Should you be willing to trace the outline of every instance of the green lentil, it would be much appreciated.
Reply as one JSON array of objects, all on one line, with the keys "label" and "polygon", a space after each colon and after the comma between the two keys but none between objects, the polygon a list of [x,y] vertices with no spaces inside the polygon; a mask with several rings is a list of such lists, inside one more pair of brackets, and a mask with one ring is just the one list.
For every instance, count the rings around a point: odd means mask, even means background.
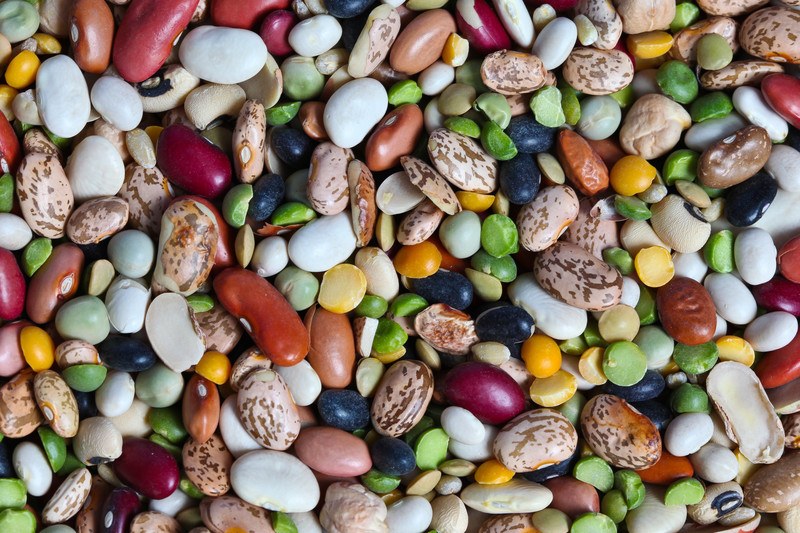
[{"label": "green lentil", "polygon": [[497,93],[491,92],[487,92],[478,96],[473,103],[473,107],[476,111],[480,111],[490,120],[494,122],[503,129],[507,128],[511,119],[511,109],[505,97]]},{"label": "green lentil", "polygon": [[647,220],[651,218],[652,214],[646,203],[636,197],[619,195],[615,195],[614,202],[615,209],[619,215],[632,220]]},{"label": "green lentil", "polygon": [[615,524],[611,518],[601,513],[585,513],[577,518],[573,523],[570,529],[570,533],[616,533],[617,529]]},{"label": "green lentil", "polygon": [[277,207],[271,216],[271,224],[281,226],[306,223],[316,218],[316,212],[308,206],[299,202],[288,202]]},{"label": "green lentil", "polygon": [[632,273],[634,269],[634,263],[633,259],[628,251],[618,247],[613,247],[602,250],[602,259],[611,266],[617,269],[622,275],[628,275]]},{"label": "green lentil", "polygon": [[71,366],[62,370],[62,376],[71,389],[82,392],[92,392],[96,390],[101,386],[105,379],[107,374],[107,368],[101,365],[93,364],[80,364]]},{"label": "green lentil", "polygon": [[408,336],[404,329],[396,322],[390,319],[380,318],[373,343],[372,348],[376,353],[381,354],[391,353],[397,351],[407,342]]},{"label": "green lentil", "polygon": [[701,482],[694,478],[691,477],[678,480],[669,485],[665,492],[664,501],[665,505],[691,505],[699,503],[702,499],[704,495],[704,488]]},{"label": "green lentil", "polygon": [[483,301],[498,301],[502,296],[503,289],[502,284],[498,279],[491,275],[473,269],[467,268],[464,273],[473,286],[476,295]]},{"label": "green lentil", "polygon": [[581,412],[587,401],[586,397],[578,390],[569,400],[555,408],[558,411],[568,419],[576,428],[579,424],[580,416]]},{"label": "green lentil", "polygon": [[449,437],[443,429],[439,428],[431,428],[422,433],[417,439],[414,446],[417,466],[422,470],[432,470],[437,468],[439,464],[446,459],[449,441]]},{"label": "green lentil", "polygon": [[250,201],[253,196],[253,185],[243,183],[234,186],[225,194],[222,205],[222,211],[223,217],[227,223],[236,228],[242,227],[245,223]]},{"label": "green lentil", "polygon": [[614,489],[621,492],[628,510],[632,510],[637,508],[644,502],[645,496],[645,486],[638,473],[632,470],[620,470],[614,473]]},{"label": "green lentil", "polygon": [[627,514],[628,510],[624,497],[621,491],[615,489],[610,491],[604,495],[601,501],[601,512],[609,517],[615,523],[619,524],[624,520]]},{"label": "green lentil", "polygon": [[698,97],[690,106],[690,113],[692,121],[698,123],[711,119],[725,117],[733,111],[733,107],[732,100],[727,93],[720,91],[716,91]]},{"label": "green lentil", "polygon": [[285,513],[277,511],[273,511],[271,515],[272,521],[272,526],[275,532],[276,533],[298,533],[297,527],[291,517]]},{"label": "green lentil", "polygon": [[629,341],[620,341],[609,344],[604,353],[602,366],[605,374],[609,381],[620,386],[632,386],[639,382],[643,377],[647,369],[647,359],[643,351],[635,344]]},{"label": "green lentil", "polygon": [[732,231],[728,230],[723,230],[711,235],[703,249],[705,261],[709,267],[716,272],[723,273],[731,273],[734,269],[734,243],[735,237]]},{"label": "green lentil", "polygon": [[53,249],[52,240],[45,238],[36,238],[29,242],[25,247],[22,254],[22,269],[26,276],[31,277],[44,264],[51,254]]},{"label": "green lentil", "polygon": [[453,83],[446,88],[438,97],[437,106],[440,113],[447,116],[459,116],[464,114],[471,110],[476,97],[476,89],[470,85],[457,83]]},{"label": "green lentil", "polygon": [[699,159],[699,153],[688,149],[680,149],[671,153],[665,161],[662,171],[662,177],[668,186],[673,184],[678,180],[685,180],[694,181],[696,178],[697,166]]},{"label": "green lentil", "polygon": [[291,121],[298,113],[302,102],[296,101],[294,102],[284,103],[280,103],[265,111],[267,123],[271,126],[285,125]]},{"label": "green lentil", "polygon": [[562,341],[559,345],[560,350],[568,355],[579,356],[589,347],[588,345],[582,336],[569,339]]},{"label": "green lentil", "polygon": [[205,294],[199,294],[195,293],[187,297],[187,302],[194,312],[199,313],[210,311],[214,306],[214,302],[213,298],[209,295]]},{"label": "green lentil", "polygon": [[165,407],[163,408],[154,408],[149,411],[148,416],[148,422],[155,433],[160,434],[171,442],[177,444],[181,444],[188,437],[188,433],[184,427],[180,410],[174,407]]},{"label": "green lentil", "polygon": [[670,30],[675,33],[695,23],[700,18],[701,12],[698,6],[691,2],[681,2],[676,7],[676,13],[670,25]]},{"label": "green lentil", "polygon": [[58,472],[65,464],[67,456],[67,448],[65,439],[54,432],[50,427],[38,427],[37,432],[50,465],[53,472]]},{"label": "green lentil", "polygon": [[13,207],[14,197],[14,179],[11,175],[6,173],[0,176],[0,213],[7,213],[11,211]]},{"label": "green lentil", "polygon": [[535,91],[530,101],[529,105],[534,114],[535,119],[542,125],[550,127],[559,127],[566,122],[566,115],[562,105],[562,94],[560,90],[553,86],[545,86]]},{"label": "green lentil", "polygon": [[62,467],[56,472],[58,476],[65,477],[74,471],[85,466],[71,451],[67,451],[64,463]]},{"label": "green lentil", "polygon": [[486,252],[485,250],[481,249],[473,255],[470,261],[471,266],[476,270],[493,276],[502,282],[509,283],[515,280],[517,276],[517,266],[512,256],[508,255],[500,257],[495,257]]},{"label": "green lentil", "polygon": [[657,83],[664,94],[672,98],[677,102],[683,104],[691,103],[697,96],[699,91],[699,85],[694,71],[687,65],[681,61],[675,60],[671,60],[662,64],[658,69],[656,77]]},{"label": "green lentil", "polygon": [[600,333],[598,324],[595,320],[590,318],[582,335],[584,340],[589,347],[606,347],[608,344],[603,338]]},{"label": "green lentil", "polygon": [[393,316],[398,317],[403,317],[413,315],[428,307],[428,302],[422,297],[413,293],[404,293],[397,296],[393,301],[389,309],[389,313]]},{"label": "green lentil", "polygon": [[359,316],[364,316],[372,318],[379,318],[385,314],[388,308],[388,302],[380,296],[374,295],[365,295],[355,310],[355,314]]},{"label": "green lentil", "polygon": [[674,340],[659,327],[651,325],[640,328],[633,342],[638,345],[645,353],[648,360],[648,368],[661,368],[668,363],[674,350]]},{"label": "green lentil", "polygon": [[66,150],[70,147],[72,140],[69,138],[64,138],[57,135],[53,133],[47,128],[42,128],[49,139],[49,140],[55,144],[58,148],[62,150]]},{"label": "green lentil", "polygon": [[0,508],[4,509],[11,508],[20,508],[24,507],[27,501],[27,491],[23,481],[16,478],[0,478]]},{"label": "green lentil", "polygon": [[36,518],[32,512],[26,509],[22,510],[12,509],[5,509],[0,514],[0,531],[12,531],[16,533],[34,533],[36,530]]},{"label": "green lentil", "polygon": [[308,58],[294,55],[284,60],[280,67],[284,82],[283,89],[285,97],[291,100],[304,101],[313,99],[319,96],[324,86],[326,78],[318,70],[314,62],[314,58]]},{"label": "green lentil", "polygon": [[518,231],[516,225],[512,219],[504,215],[496,214],[492,214],[485,219],[481,227],[481,244],[484,250],[490,255],[495,258],[518,252]]},{"label": "green lentil", "polygon": [[512,159],[518,154],[517,150],[513,142],[498,125],[488,120],[483,126],[480,139],[483,147],[491,156],[500,161],[504,161]]},{"label": "green lentil", "polygon": [[288,266],[275,277],[275,287],[287,300],[296,311],[301,311],[309,308],[316,302],[316,298],[319,290],[319,280],[312,274],[302,270],[294,266]]},{"label": "green lentil", "polygon": [[444,473],[442,474],[458,477],[466,477],[473,474],[477,467],[472,462],[461,459],[451,459],[440,463],[440,464],[438,469]]},{"label": "green lentil", "polygon": [[158,434],[152,434],[147,438],[152,442],[162,447],[180,463],[182,459],[182,451],[181,447],[177,446],[169,441],[169,440]]},{"label": "green lentil", "polygon": [[680,343],[676,344],[673,354],[673,359],[680,369],[689,374],[701,374],[709,371],[717,363],[719,352],[717,345],[712,341],[710,341],[702,344],[691,346]]},{"label": "green lentil", "polygon": [[581,105],[578,97],[579,93],[573,88],[565,84],[560,84],[558,88],[561,96],[561,108],[564,114],[565,122],[571,126],[575,126],[581,118]]},{"label": "green lentil", "polygon": [[454,132],[459,133],[468,137],[476,139],[480,138],[481,129],[477,122],[466,117],[456,116],[458,117],[449,117],[444,122],[444,127]]},{"label": "green lentil", "polygon": [[680,414],[685,413],[700,412],[705,413],[709,413],[709,399],[707,393],[700,386],[689,383],[684,383],[672,392],[670,404],[673,411]]},{"label": "green lentil", "polygon": [[482,59],[472,59],[467,61],[462,65],[456,68],[455,73],[455,81],[473,86],[479,94],[489,90],[483,82],[481,75]]},{"label": "green lentil", "polygon": [[562,511],[553,508],[549,508],[536,512],[531,515],[531,522],[536,531],[540,531],[543,533],[569,533],[571,522],[569,517]]},{"label": "green lentil", "polygon": [[629,85],[624,88],[616,92],[609,94],[615,100],[616,100],[620,107],[624,109],[631,105],[635,100],[635,96],[632,85]]},{"label": "green lentil", "polygon": [[391,105],[398,106],[409,103],[417,104],[421,100],[422,96],[422,91],[418,84],[413,80],[404,80],[396,83],[391,86],[388,92],[388,100]]},{"label": "green lentil", "polygon": [[733,52],[724,36],[715,33],[709,33],[700,38],[697,44],[697,61],[699,66],[705,70],[713,71],[726,67],[732,60],[733,56]]},{"label": "green lentil", "polygon": [[589,456],[581,459],[574,465],[572,473],[574,478],[589,484],[593,486],[601,492],[607,492],[613,487],[614,481],[614,474],[610,465],[600,457],[596,456]]},{"label": "green lentil", "polygon": [[375,469],[372,469],[361,477],[361,482],[371,491],[377,494],[385,494],[390,492],[399,486],[401,481],[399,477],[386,474]]}]

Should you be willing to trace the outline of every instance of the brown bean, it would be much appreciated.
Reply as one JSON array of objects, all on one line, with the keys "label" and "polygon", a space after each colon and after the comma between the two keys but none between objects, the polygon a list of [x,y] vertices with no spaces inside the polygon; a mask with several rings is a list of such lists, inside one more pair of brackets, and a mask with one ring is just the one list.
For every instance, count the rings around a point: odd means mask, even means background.
[{"label": "brown bean", "polygon": [[103,0],[75,0],[69,31],[70,41],[73,47],[75,61],[82,70],[89,73],[100,74],[105,71],[110,63],[112,43],[114,32],[114,22],[112,13],[107,3]]}]

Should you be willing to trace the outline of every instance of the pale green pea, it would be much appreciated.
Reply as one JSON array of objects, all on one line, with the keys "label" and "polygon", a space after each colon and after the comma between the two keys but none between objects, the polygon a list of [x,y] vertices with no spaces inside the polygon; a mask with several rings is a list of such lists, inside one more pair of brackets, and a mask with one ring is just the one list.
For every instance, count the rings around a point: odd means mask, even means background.
[{"label": "pale green pea", "polygon": [[439,236],[443,244],[450,254],[457,258],[466,258],[471,256],[480,248],[481,226],[481,221],[479,216],[471,211],[463,210],[454,215],[447,217],[441,224],[439,230]]},{"label": "pale green pea", "polygon": [[659,369],[664,367],[668,362],[674,350],[674,340],[659,327],[650,325],[640,328],[633,342],[642,349],[647,359],[649,368],[654,369]]},{"label": "pale green pea", "polygon": [[721,273],[731,273],[734,269],[734,243],[735,237],[732,231],[728,230],[722,230],[711,235],[709,239],[704,246],[703,251],[705,261],[709,267],[716,272]]},{"label": "pale green pea", "polygon": [[570,518],[563,512],[553,508],[549,508],[536,512],[531,515],[531,522],[537,531],[544,533],[569,533],[571,522]]},{"label": "pale green pea", "polygon": [[27,491],[23,481],[16,478],[0,478],[0,508],[23,508],[27,501]]},{"label": "pale green pea", "polygon": [[621,108],[615,99],[610,96],[607,95],[603,96],[590,96],[584,99],[582,103],[582,111],[580,119],[577,124],[577,131],[584,137],[590,140],[601,140],[610,137],[617,129],[620,125],[622,116]]},{"label": "pale green pea", "polygon": [[317,69],[314,62],[314,58],[309,58],[297,56],[292,56],[283,61],[280,68],[283,75],[283,88],[285,96],[292,100],[304,101],[314,99],[321,93],[325,83],[325,78]]},{"label": "pale green pea", "polygon": [[619,195],[615,195],[614,202],[614,207],[618,214],[632,220],[648,220],[651,218],[652,214],[646,203],[636,197]]},{"label": "pale green pea", "polygon": [[687,104],[693,101],[697,97],[699,90],[699,86],[696,75],[692,69],[682,61],[676,60],[671,60],[662,64],[657,70],[656,80],[663,93],[681,104]]},{"label": "pale green pea", "polygon": [[422,91],[418,84],[413,80],[403,80],[392,85],[388,91],[388,102],[394,106],[398,106],[409,103],[416,104],[422,99]]},{"label": "pale green pea", "polygon": [[674,184],[675,181],[683,179],[684,180],[694,181],[696,178],[697,165],[699,160],[699,154],[689,149],[682,149],[672,152],[666,159],[662,172],[662,176],[667,186]]},{"label": "pale green pea", "polygon": [[365,295],[354,311],[357,316],[363,316],[373,318],[379,318],[385,314],[388,308],[388,302],[380,296],[374,295]]},{"label": "pale green pea", "polygon": [[92,392],[98,389],[105,380],[107,372],[107,368],[101,365],[93,364],[80,364],[71,366],[62,370],[62,376],[71,389],[82,392]]},{"label": "pale green pea", "polygon": [[271,216],[271,223],[280,226],[306,223],[316,218],[316,212],[307,205],[297,202],[289,202],[278,206]]},{"label": "pale green pea", "polygon": [[484,250],[489,254],[495,257],[501,257],[518,251],[518,230],[513,220],[506,216],[498,214],[492,214],[484,220],[481,229],[481,244]]},{"label": "pale green pea", "polygon": [[31,4],[22,0],[6,0],[0,4],[0,32],[12,43],[17,43],[31,37],[36,31],[39,25],[40,19],[37,9]]},{"label": "pale green pea", "polygon": [[0,531],[5,531],[17,533],[35,533],[37,524],[36,519],[33,513],[26,509],[21,510],[15,509],[5,509],[0,514]]},{"label": "pale green pea", "polygon": [[501,282],[493,276],[476,270],[467,268],[464,273],[473,286],[476,296],[484,301],[497,301],[502,297],[503,287]]},{"label": "pale green pea", "polygon": [[266,121],[271,126],[283,125],[289,123],[297,114],[301,106],[301,102],[297,101],[296,102],[280,103],[266,110]]},{"label": "pale green pea", "polygon": [[465,114],[471,109],[477,95],[475,88],[467,84],[453,83],[446,88],[439,96],[437,106],[440,113],[446,116],[459,116]]},{"label": "pale green pea", "polygon": [[380,318],[373,343],[372,348],[377,354],[383,354],[392,353],[400,349],[408,341],[408,335],[402,327],[396,322],[390,319]]},{"label": "pale green pea", "polygon": [[560,350],[568,355],[579,356],[589,347],[588,345],[582,336],[578,336],[580,337],[576,337],[562,341],[559,345]]},{"label": "pale green pea", "polygon": [[564,403],[555,408],[571,422],[576,428],[579,424],[581,412],[587,401],[586,397],[578,390],[571,398]]},{"label": "pale green pea", "polygon": [[596,456],[590,456],[580,459],[574,466],[572,472],[574,478],[589,484],[593,486],[601,492],[607,492],[613,487],[614,479],[614,474],[612,469],[608,463],[601,458]]},{"label": "pale green pea", "polygon": [[22,258],[22,269],[26,276],[30,277],[44,264],[51,254],[53,248],[51,240],[46,238],[36,238],[27,244],[23,251]]},{"label": "pale green pea", "polygon": [[507,128],[511,119],[511,109],[505,97],[497,93],[492,92],[488,92],[482,94],[476,98],[473,104],[474,109],[482,112],[491,120],[503,129]]},{"label": "pale green pea", "polygon": [[619,524],[624,520],[627,514],[628,510],[624,497],[621,491],[615,489],[610,491],[604,495],[601,501],[601,512],[609,517],[615,523]]},{"label": "pale green pea", "polygon": [[581,117],[581,103],[579,99],[579,95],[580,93],[570,86],[562,84],[558,88],[561,95],[561,107],[567,124],[574,126],[578,123]]},{"label": "pale green pea", "polygon": [[550,127],[559,127],[566,122],[566,118],[564,110],[562,107],[562,94],[559,89],[553,86],[545,86],[535,91],[533,96],[530,101],[529,105],[534,114],[535,119],[542,125]]},{"label": "pale green pea", "polygon": [[417,466],[422,470],[432,470],[437,468],[439,464],[446,459],[449,441],[449,437],[443,429],[439,428],[431,428],[422,433],[417,439],[414,448]]},{"label": "pale green pea", "polygon": [[478,59],[473,59],[467,61],[462,65],[455,69],[455,81],[459,83],[470,85],[475,88],[478,93],[485,92],[489,90],[483,82],[481,75],[482,60]]},{"label": "pale green pea", "polygon": [[152,408],[148,414],[148,422],[153,431],[167,439],[174,444],[180,444],[188,437],[188,433],[183,425],[181,412],[175,407]]},{"label": "pale green pea", "polygon": [[700,18],[701,12],[697,5],[691,2],[682,2],[677,5],[675,15],[670,25],[670,30],[675,33],[693,24]]},{"label": "pale green pea", "polygon": [[445,120],[444,127],[454,132],[459,133],[468,137],[476,139],[480,138],[481,130],[480,126],[473,120],[465,117],[450,117]]},{"label": "pale green pea", "polygon": [[182,395],[184,381],[181,373],[175,372],[170,369],[161,363],[158,363],[149,369],[139,373],[135,380],[135,391],[138,398],[151,407],[157,408],[162,407],[168,407],[178,402]]},{"label": "pale green pea", "polygon": [[491,156],[500,161],[504,161],[512,159],[518,154],[517,150],[511,138],[494,122],[488,121],[483,126],[480,139],[483,147]]},{"label": "pale green pea", "polygon": [[709,33],[700,38],[697,44],[697,61],[699,66],[704,69],[709,71],[718,70],[728,65],[732,60],[733,56],[733,52],[724,36],[714,33]]},{"label": "pale green pea", "polygon": [[611,266],[618,270],[624,275],[628,275],[632,273],[634,269],[634,264],[633,259],[628,251],[618,247],[611,247],[603,250],[602,253],[603,260]]},{"label": "pale green pea", "polygon": [[493,276],[505,283],[511,283],[517,276],[517,267],[513,258],[509,255],[499,257],[495,257],[486,252],[485,250],[481,249],[473,255],[470,261],[473,269]]},{"label": "pale green pea", "polygon": [[361,482],[371,491],[377,494],[385,494],[390,492],[399,486],[401,480],[399,477],[386,474],[375,469],[372,469],[361,477]]},{"label": "pale green pea", "polygon": [[297,527],[291,517],[285,513],[277,511],[273,511],[271,514],[272,522],[272,526],[275,532],[276,533],[298,533]]},{"label": "pale green pea", "polygon": [[197,313],[201,313],[209,311],[214,308],[214,301],[211,295],[195,293],[186,298],[188,305]]},{"label": "pale green pea", "polygon": [[253,186],[250,184],[241,183],[228,190],[223,200],[222,207],[222,211],[223,217],[228,224],[235,228],[240,228],[245,224],[247,213],[249,208],[249,204],[253,196]]},{"label": "pale green pea", "polygon": [[632,510],[637,508],[644,502],[645,496],[645,488],[643,483],[639,474],[632,470],[620,470],[614,473],[614,488],[622,493],[626,505],[628,510]]},{"label": "pale green pea", "polygon": [[691,104],[690,113],[692,121],[698,123],[711,119],[725,117],[733,111],[733,107],[732,100],[727,93],[720,91],[715,91],[699,97]]},{"label": "pale green pea", "polygon": [[666,490],[663,502],[667,505],[691,505],[699,503],[702,499],[704,495],[704,488],[701,482],[694,478],[691,477],[678,480],[672,483]]},{"label": "pale green pea", "polygon": [[689,383],[684,383],[673,391],[670,402],[672,410],[677,413],[689,413],[696,412],[709,413],[709,399],[707,394],[700,386]]},{"label": "pale green pea", "polygon": [[9,174],[3,174],[0,178],[0,213],[7,213],[11,211],[13,207],[14,193],[14,178]]},{"label": "pale green pea", "polygon": [[43,426],[37,429],[38,434],[49,463],[53,472],[58,472],[65,464],[67,457],[67,448],[65,439],[53,431],[50,427]]},{"label": "pale green pea", "polygon": [[617,527],[611,518],[601,513],[585,513],[577,518],[571,526],[570,533],[617,533]]},{"label": "pale green pea", "polygon": [[718,360],[719,352],[717,345],[712,340],[705,343],[693,346],[677,343],[673,353],[673,358],[675,362],[681,370],[689,374],[700,374],[710,371]]},{"label": "pale green pea", "polygon": [[644,353],[637,345],[632,342],[626,341],[619,341],[609,344],[604,353],[602,366],[605,374],[609,381],[620,386],[631,386],[636,384],[643,378],[647,368],[647,359]]},{"label": "pale green pea", "polygon": [[312,274],[293,266],[288,266],[278,274],[275,279],[275,287],[287,300],[296,311],[301,311],[307,309],[316,302],[316,298],[319,290],[319,280]]},{"label": "pale green pea", "polygon": [[393,301],[388,312],[395,317],[403,317],[412,315],[417,313],[429,306],[428,302],[422,297],[413,293],[404,293],[397,296]]},{"label": "pale green pea", "polygon": [[98,344],[106,338],[110,331],[110,325],[105,304],[95,296],[83,295],[68,301],[58,310],[55,320],[56,329],[63,339],[77,339],[84,340],[92,344]]}]

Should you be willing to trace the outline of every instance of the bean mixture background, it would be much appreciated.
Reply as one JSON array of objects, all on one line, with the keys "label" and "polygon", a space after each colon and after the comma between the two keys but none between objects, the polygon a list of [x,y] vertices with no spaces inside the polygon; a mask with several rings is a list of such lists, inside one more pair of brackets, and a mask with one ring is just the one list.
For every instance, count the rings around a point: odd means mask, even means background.
[{"label": "bean mixture background", "polygon": [[0,533],[780,533],[800,531],[800,0],[179,0],[1,0],[0,22]]}]

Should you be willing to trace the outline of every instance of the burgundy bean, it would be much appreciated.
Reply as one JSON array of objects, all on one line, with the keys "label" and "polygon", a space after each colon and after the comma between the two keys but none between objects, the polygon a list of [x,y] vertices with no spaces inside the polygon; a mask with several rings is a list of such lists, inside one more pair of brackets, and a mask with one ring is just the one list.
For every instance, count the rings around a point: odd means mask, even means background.
[{"label": "burgundy bean", "polygon": [[188,127],[182,124],[172,124],[163,130],[159,138],[157,149],[157,165],[171,182],[189,193],[212,199],[218,197],[230,186],[232,171],[230,162],[224,152]]},{"label": "burgundy bean", "polygon": [[43,266],[39,268],[30,281],[26,302],[26,312],[32,321],[39,324],[43,324],[53,320],[58,309],[77,292],[84,263],[84,254],[79,247],[71,243],[65,243],[55,247],[52,253]]},{"label": "burgundy bean", "polygon": [[790,75],[776,73],[768,76],[763,79],[761,83],[761,90],[765,99],[772,108],[777,113],[796,128],[800,128],[800,79]]},{"label": "burgundy bean", "polygon": [[293,50],[289,44],[288,40],[288,36],[293,27],[299,22],[293,11],[283,9],[274,11],[268,14],[260,26],[259,33],[268,50],[272,55],[280,57],[293,53]]},{"label": "burgundy bean", "polygon": [[[212,22],[216,25],[221,26],[250,29],[266,14],[278,10],[283,10],[288,8],[290,4],[289,0],[212,0],[210,11]],[[271,54],[275,52],[270,49]]]},{"label": "burgundy bean", "polygon": [[0,376],[5,377],[9,377],[16,374],[27,365],[22,353],[19,338],[21,329],[33,324],[26,320],[22,320],[3,325],[0,329]]},{"label": "burgundy bean", "polygon": [[22,158],[22,152],[19,141],[13,128],[3,113],[0,113],[0,170],[4,173],[8,173],[15,175]]},{"label": "burgundy bean", "polygon": [[559,13],[570,11],[578,4],[578,0],[531,0],[530,3],[531,6],[538,7],[545,4],[549,4]]},{"label": "burgundy bean", "polygon": [[15,319],[21,315],[24,307],[26,290],[25,280],[14,255],[11,251],[0,248],[0,320],[11,320]]},{"label": "burgundy bean", "polygon": [[133,0],[127,9],[115,37],[113,47],[113,61],[117,70],[125,80],[135,83],[143,81],[154,75],[167,59],[178,36],[187,26],[198,5],[199,0]]},{"label": "burgundy bean", "polygon": [[800,284],[794,283],[778,275],[766,283],[752,287],[753,294],[758,305],[769,311],[784,311],[796,316],[800,316]]},{"label": "burgundy bean", "polygon": [[105,500],[101,516],[102,516],[101,529],[102,533],[124,533],[128,531],[130,523],[135,515],[140,511],[141,503],[136,493],[128,487],[114,489]]},{"label": "burgundy bean", "polygon": [[177,463],[173,456],[162,447],[148,440],[141,438],[129,438],[123,443],[122,454],[113,463],[114,471],[121,481],[146,497],[153,499],[163,499],[170,495],[177,489],[179,481],[179,471]]},{"label": "burgundy bean", "polygon": [[[456,20],[459,31],[470,42],[470,48],[481,54],[488,54],[495,51],[511,48],[511,40],[503,25],[486,0],[459,0],[456,5]],[[478,26],[471,26],[473,21],[478,21]]]},{"label": "burgundy bean", "polygon": [[503,424],[521,412],[525,409],[525,397],[520,387],[509,374],[491,364],[479,362],[467,362],[454,367],[446,376],[444,382],[444,393],[449,404],[458,406],[468,410],[484,423],[497,425]]}]

